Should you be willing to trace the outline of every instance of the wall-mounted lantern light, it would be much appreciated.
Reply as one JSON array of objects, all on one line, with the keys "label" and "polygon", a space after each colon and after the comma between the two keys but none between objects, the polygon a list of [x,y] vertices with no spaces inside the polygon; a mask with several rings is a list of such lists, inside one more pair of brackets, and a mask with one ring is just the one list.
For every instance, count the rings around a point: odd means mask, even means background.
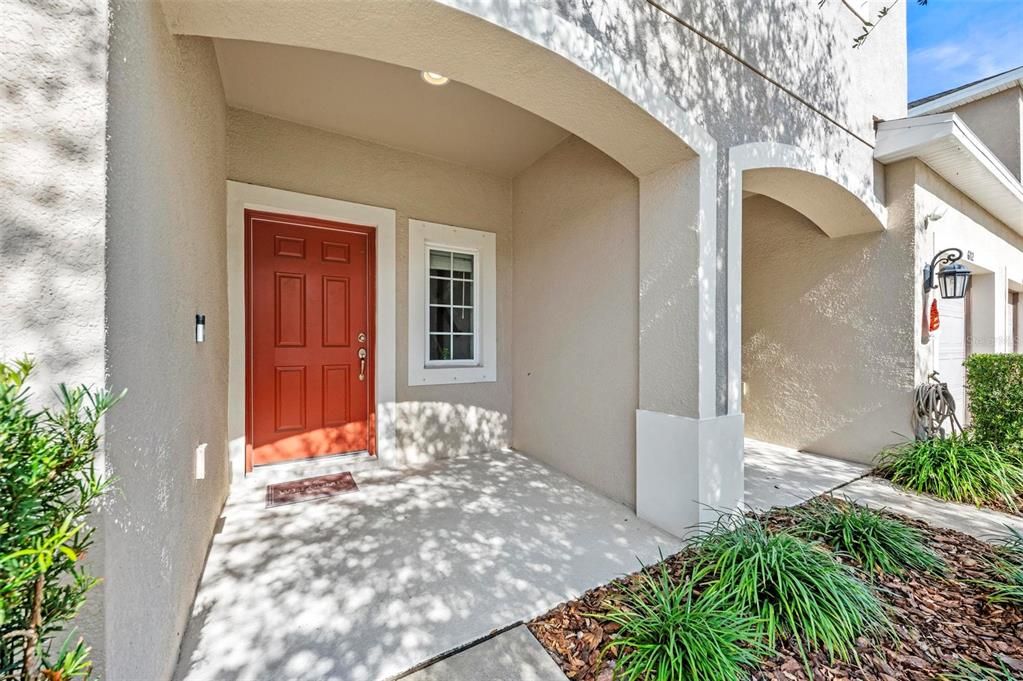
[{"label": "wall-mounted lantern light", "polygon": [[[950,248],[941,251],[935,255],[930,264],[924,267],[924,291],[939,289],[943,298],[950,299],[960,299],[965,297],[970,278],[972,273],[965,266],[958,262],[963,256],[963,252],[957,248]],[[941,270],[937,269],[940,264]]]},{"label": "wall-mounted lantern light", "polygon": [[203,343],[205,340],[205,314],[196,314],[195,319],[195,343]]}]

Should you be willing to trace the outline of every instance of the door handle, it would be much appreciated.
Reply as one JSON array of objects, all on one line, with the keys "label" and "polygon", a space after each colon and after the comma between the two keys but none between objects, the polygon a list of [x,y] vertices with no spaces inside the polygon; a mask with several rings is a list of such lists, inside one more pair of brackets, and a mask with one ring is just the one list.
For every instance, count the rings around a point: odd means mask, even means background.
[{"label": "door handle", "polygon": [[359,380],[364,382],[365,378],[367,351],[365,348],[360,348],[358,351],[358,355],[360,362]]}]

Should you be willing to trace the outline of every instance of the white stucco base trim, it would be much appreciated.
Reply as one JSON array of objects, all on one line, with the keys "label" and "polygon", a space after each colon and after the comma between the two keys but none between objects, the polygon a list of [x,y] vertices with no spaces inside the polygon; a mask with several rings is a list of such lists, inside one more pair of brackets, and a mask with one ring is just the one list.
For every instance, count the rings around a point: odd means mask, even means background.
[{"label": "white stucco base trim", "polygon": [[247,208],[347,222],[376,227],[376,376],[377,456],[385,464],[396,457],[395,421],[396,417],[396,215],[394,210],[233,181],[227,181],[227,267],[229,348],[228,403],[229,452],[233,481],[244,477],[245,441],[245,359],[246,337],[245,316],[244,213]]},{"label": "white stucco base trim", "polygon": [[721,511],[733,511],[740,508],[744,491],[743,466],[743,415],[736,414],[700,419],[637,409],[637,479],[636,512],[639,517],[679,537],[690,535],[697,531],[700,524],[714,521]]}]

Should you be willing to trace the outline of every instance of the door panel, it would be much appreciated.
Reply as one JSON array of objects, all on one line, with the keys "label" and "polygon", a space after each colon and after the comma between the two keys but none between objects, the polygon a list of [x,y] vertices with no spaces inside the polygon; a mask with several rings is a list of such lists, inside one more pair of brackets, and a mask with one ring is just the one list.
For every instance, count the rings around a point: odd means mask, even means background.
[{"label": "door panel", "polygon": [[350,367],[346,365],[323,366],[323,386],[324,426],[342,426],[350,421],[348,410],[350,395],[351,376]]},{"label": "door panel", "polygon": [[[373,228],[256,211],[246,211],[246,272],[248,440],[254,465],[362,450],[374,451],[373,338],[375,235]],[[359,351],[366,352],[364,369]]]},{"label": "door panel", "polygon": [[306,420],[306,382],[305,378],[306,366],[292,366],[290,367],[274,367],[275,375],[275,430],[279,432],[305,430]]},{"label": "door panel", "polygon": [[349,293],[350,288],[348,278],[340,277],[329,277],[325,276],[322,281],[323,295],[323,346],[328,347],[350,347],[350,313],[352,305]]},{"label": "door panel", "polygon": [[275,310],[275,342],[277,347],[304,347],[306,326],[305,319],[305,279],[303,274],[274,272],[276,282],[274,306]]}]

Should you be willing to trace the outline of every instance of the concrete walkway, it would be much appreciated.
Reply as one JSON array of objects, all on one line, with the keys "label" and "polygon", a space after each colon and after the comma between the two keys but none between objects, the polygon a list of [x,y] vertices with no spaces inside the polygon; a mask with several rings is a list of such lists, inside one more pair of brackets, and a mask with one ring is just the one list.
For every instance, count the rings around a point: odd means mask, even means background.
[{"label": "concrete walkway", "polygon": [[402,681],[564,681],[566,677],[558,665],[523,624],[411,675],[401,677]]},{"label": "concrete walkway", "polygon": [[839,460],[746,438],[745,443],[744,471],[745,481],[745,503],[749,509],[761,511],[776,507],[793,506],[867,475],[871,466]]},{"label": "concrete walkway", "polygon": [[[394,676],[497,630],[530,619],[591,588],[638,568],[638,558],[649,564],[679,548],[679,540],[638,519],[631,510],[522,455],[509,451],[454,458],[418,469],[394,470],[368,468],[354,473],[359,492],[267,510],[264,485],[242,484],[232,490],[222,529],[214,539],[175,677],[180,681],[369,681]],[[482,644],[445,663],[444,668],[472,663],[472,656],[488,654]],[[518,644],[502,635],[497,640],[507,658]]]},{"label": "concrete walkway", "polygon": [[869,475],[871,466],[843,461],[746,438],[745,445],[745,502],[752,510],[767,510],[773,507],[797,505],[815,496],[831,491],[837,496],[877,508],[886,508],[923,521],[935,526],[959,531],[985,541],[1006,533],[1006,525],[1023,531],[1023,518],[972,506],[947,502],[899,489],[884,480]]},{"label": "concrete walkway", "polygon": [[1006,525],[1023,532],[1023,518],[973,506],[943,501],[897,488],[887,481],[874,477],[867,477],[835,490],[836,496],[845,497],[855,502],[878,508],[885,508],[923,521],[933,526],[960,531],[984,541],[990,541],[994,538],[1006,534]]}]

